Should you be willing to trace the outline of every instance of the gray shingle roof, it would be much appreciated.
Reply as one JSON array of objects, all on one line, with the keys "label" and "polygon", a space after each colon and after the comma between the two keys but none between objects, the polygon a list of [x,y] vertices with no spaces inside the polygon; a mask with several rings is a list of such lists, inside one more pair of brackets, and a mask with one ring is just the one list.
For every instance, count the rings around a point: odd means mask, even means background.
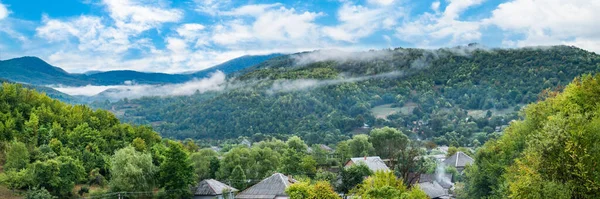
[{"label": "gray shingle roof", "polygon": [[198,185],[195,189],[194,195],[199,196],[206,196],[221,195],[223,190],[228,189],[232,190],[233,192],[237,192],[238,190],[223,183],[213,179],[208,179],[202,181],[198,183]]},{"label": "gray shingle roof", "polygon": [[430,198],[437,198],[448,195],[445,189],[438,183],[434,181],[432,182],[428,182],[418,183],[420,189],[424,191]]},{"label": "gray shingle roof", "polygon": [[235,198],[254,199],[274,198],[277,196],[287,196],[284,190],[292,184],[296,182],[294,179],[291,179],[284,175],[280,173],[276,173],[271,176],[267,178],[245,190],[236,195]]},{"label": "gray shingle roof", "polygon": [[462,152],[459,151],[450,157],[446,158],[447,159],[443,162],[447,165],[455,167],[464,167],[469,164],[473,164],[474,160],[470,157]]},{"label": "gray shingle roof", "polygon": [[390,171],[390,170],[384,162],[379,156],[373,156],[369,157],[361,157],[351,158],[351,160],[354,164],[358,164],[362,163],[369,167],[372,171],[380,171],[378,170],[386,171]]}]

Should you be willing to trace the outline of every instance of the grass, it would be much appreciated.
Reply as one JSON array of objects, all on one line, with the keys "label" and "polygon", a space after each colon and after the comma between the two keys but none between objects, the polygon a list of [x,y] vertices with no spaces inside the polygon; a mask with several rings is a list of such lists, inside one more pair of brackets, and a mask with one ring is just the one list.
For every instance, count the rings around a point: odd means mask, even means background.
[{"label": "grass", "polygon": [[371,110],[372,114],[377,118],[387,119],[388,116],[396,113],[399,112],[403,114],[410,114],[417,105],[414,103],[409,103],[411,102],[407,103],[402,107],[392,107],[392,104],[386,104],[374,107]]}]

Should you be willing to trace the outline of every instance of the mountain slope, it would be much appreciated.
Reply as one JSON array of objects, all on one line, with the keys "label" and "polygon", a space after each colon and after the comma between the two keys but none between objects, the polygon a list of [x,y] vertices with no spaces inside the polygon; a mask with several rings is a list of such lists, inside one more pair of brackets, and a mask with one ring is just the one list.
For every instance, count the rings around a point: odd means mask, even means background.
[{"label": "mountain slope", "polygon": [[12,81],[34,85],[55,85],[74,86],[97,85],[120,85],[128,81],[139,84],[159,84],[182,83],[197,78],[202,78],[206,77],[211,73],[220,70],[227,74],[252,66],[271,58],[282,55],[280,54],[245,56],[237,58],[208,69],[190,74],[176,74],[154,73],[141,72],[128,70],[99,72],[95,71],[84,74],[71,74],[57,67],[51,65],[36,57],[24,57],[0,61],[0,78],[4,78]]},{"label": "mountain slope", "polygon": [[68,83],[71,85],[83,85],[87,83],[87,81],[83,75],[70,74],[59,68],[51,65],[36,57],[22,57],[8,60],[0,61],[0,77],[7,79],[12,81],[38,85],[43,85],[64,83]]},{"label": "mountain slope", "polygon": [[[217,93],[212,93],[210,98],[195,95],[186,97],[148,98],[105,104],[96,104],[96,106],[125,111],[121,118],[127,121],[154,125],[161,134],[167,137],[209,139],[235,138],[239,136],[266,136],[285,137],[293,134],[302,136],[309,143],[332,143],[363,131],[363,126],[389,126],[402,129],[411,136],[430,140],[438,144],[465,146],[477,145],[498,135],[494,132],[518,117],[515,111],[525,104],[537,101],[539,93],[546,89],[560,88],[579,75],[600,72],[600,56],[574,47],[557,46],[545,48],[499,49],[481,49],[473,47],[446,48],[435,50],[411,49],[397,49],[344,54],[322,52],[304,53],[273,58],[243,73],[235,73],[236,80],[230,83],[239,86]],[[392,110],[382,114],[378,110]]]},{"label": "mountain slope", "polygon": [[275,54],[262,55],[258,55],[250,56],[248,55],[236,58],[215,66],[208,69],[203,70],[195,72],[191,74],[193,77],[200,78],[208,76],[209,74],[217,71],[217,70],[221,71],[226,74],[230,74],[244,69],[261,63],[272,58],[281,56],[284,54],[274,53]]}]

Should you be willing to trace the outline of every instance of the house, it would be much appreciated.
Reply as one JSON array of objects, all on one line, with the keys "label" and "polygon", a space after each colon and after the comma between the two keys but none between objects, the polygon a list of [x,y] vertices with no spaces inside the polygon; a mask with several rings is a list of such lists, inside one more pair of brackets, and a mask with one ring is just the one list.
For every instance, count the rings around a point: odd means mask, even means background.
[{"label": "house", "polygon": [[232,198],[233,195],[238,192],[238,190],[223,183],[213,179],[207,179],[199,182],[197,186],[192,189],[194,194],[193,199],[223,199],[224,197],[228,198]]},{"label": "house", "polygon": [[410,173],[408,176],[410,185],[418,185],[418,187],[426,193],[429,197],[433,199],[438,198],[450,198],[449,195],[448,190],[452,188],[453,186],[452,182],[449,181],[452,179],[452,174],[444,174],[440,175],[434,174],[422,174]]},{"label": "house", "polygon": [[373,172],[378,171],[391,171],[382,159],[378,156],[372,156],[370,157],[360,157],[352,158],[345,163],[344,167],[348,167],[351,166],[355,164],[364,164],[372,170]]},{"label": "house", "polygon": [[290,177],[284,175],[280,173],[276,173],[271,176],[248,188],[234,197],[237,199],[288,199],[289,197],[285,192],[286,188],[292,184],[296,182],[295,180]]},{"label": "house", "polygon": [[437,199],[450,198],[448,193],[447,192],[438,182],[434,181],[430,182],[426,182],[418,183],[419,188],[425,192],[431,199]]},{"label": "house", "polygon": [[462,172],[467,164],[468,165],[473,164],[474,160],[474,159],[462,152],[458,151],[453,155],[447,158],[443,161],[444,164],[450,166],[455,167],[459,173],[463,173]]}]

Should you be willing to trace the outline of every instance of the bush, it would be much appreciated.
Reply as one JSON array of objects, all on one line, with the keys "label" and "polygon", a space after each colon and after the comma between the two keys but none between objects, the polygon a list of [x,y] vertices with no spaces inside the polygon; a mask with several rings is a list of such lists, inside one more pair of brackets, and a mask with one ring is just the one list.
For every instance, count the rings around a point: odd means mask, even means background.
[{"label": "bush", "polygon": [[89,187],[84,185],[84,186],[81,187],[78,192],[79,195],[82,196],[86,193],[89,193]]},{"label": "bush", "polygon": [[35,188],[28,190],[26,193],[25,199],[54,199],[58,197],[53,196],[44,188]]}]

